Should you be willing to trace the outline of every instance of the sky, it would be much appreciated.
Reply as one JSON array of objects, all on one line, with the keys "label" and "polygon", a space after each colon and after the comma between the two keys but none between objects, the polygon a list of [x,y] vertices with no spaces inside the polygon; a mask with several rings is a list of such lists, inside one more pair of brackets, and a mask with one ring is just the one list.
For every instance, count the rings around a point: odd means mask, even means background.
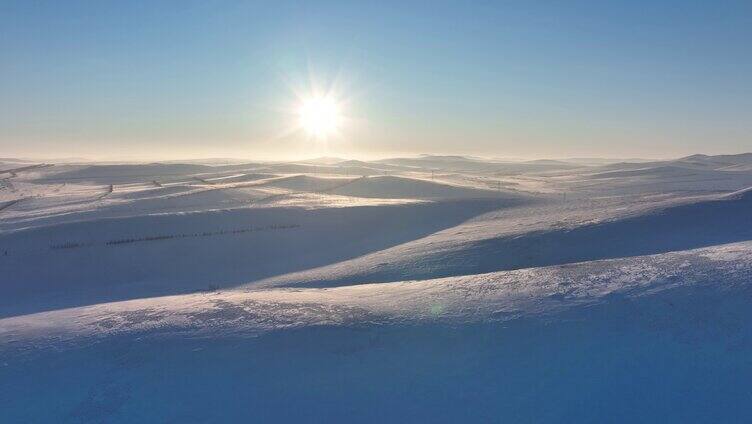
[{"label": "sky", "polygon": [[[699,153],[716,154],[752,151],[752,1],[516,1],[473,2],[347,1],[263,2],[241,1],[4,1],[0,2],[0,157],[67,157],[146,160],[213,158],[284,159],[325,155],[364,158],[430,153],[509,158],[626,157],[663,158]],[[342,117],[336,134],[315,138],[299,128],[298,105],[317,93],[336,97]]]}]

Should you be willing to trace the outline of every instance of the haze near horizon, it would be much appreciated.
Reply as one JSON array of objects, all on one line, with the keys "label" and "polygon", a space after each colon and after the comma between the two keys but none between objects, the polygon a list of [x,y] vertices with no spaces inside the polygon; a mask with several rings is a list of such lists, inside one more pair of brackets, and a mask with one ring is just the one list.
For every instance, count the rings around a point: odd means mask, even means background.
[{"label": "haze near horizon", "polygon": [[[4,2],[0,16],[0,129],[0,149],[6,157],[83,157],[96,160],[152,160],[230,157],[282,160],[321,156],[372,158],[426,153],[528,158],[605,157],[675,158],[695,153],[726,154],[750,151],[752,63],[747,41],[752,38],[752,4],[742,1],[716,3],[667,1],[643,5],[638,2],[514,2],[468,6],[459,2],[364,3],[360,2],[256,2],[103,3],[71,2]],[[336,102],[338,115],[327,131],[306,131],[300,119],[301,107]]]}]

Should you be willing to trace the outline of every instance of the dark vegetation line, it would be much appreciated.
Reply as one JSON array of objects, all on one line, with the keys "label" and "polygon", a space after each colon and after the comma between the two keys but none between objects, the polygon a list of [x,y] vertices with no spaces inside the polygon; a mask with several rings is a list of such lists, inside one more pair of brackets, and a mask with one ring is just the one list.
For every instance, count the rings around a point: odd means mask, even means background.
[{"label": "dark vegetation line", "polygon": [[22,199],[17,199],[6,203],[2,205],[0,205],[0,211],[2,211],[9,208],[14,205],[20,202],[26,198],[20,198]]},{"label": "dark vegetation line", "polygon": [[97,198],[97,200],[100,200],[108,196],[114,192],[114,185],[112,184],[110,184],[107,188],[106,192]]},{"label": "dark vegetation line", "polygon": [[152,241],[200,237],[206,237],[222,235],[242,234],[247,233],[265,231],[272,231],[299,228],[300,224],[274,224],[264,227],[250,227],[237,229],[195,233],[169,234],[109,240],[103,243],[83,242],[69,242],[51,245],[50,249],[55,250],[77,248],[98,245],[103,245],[110,246]]},{"label": "dark vegetation line", "polygon": [[31,170],[41,168],[50,167],[54,165],[52,164],[36,164],[34,165],[33,165],[21,167],[10,169],[2,170],[1,169],[0,174],[9,173],[13,175],[19,172]]},{"label": "dark vegetation line", "polygon": [[197,177],[199,176],[194,176],[193,179],[203,184],[209,185],[213,185],[216,183],[207,180],[203,178]]},{"label": "dark vegetation line", "polygon": [[[85,180],[101,179],[140,178],[169,177],[175,176],[189,178],[191,178],[196,175],[192,173],[176,172],[178,173],[162,173],[140,174],[130,175],[132,174],[110,175],[105,175],[83,176],[71,177],[65,176],[61,177],[58,175],[51,178],[45,178],[44,181],[51,182]],[[200,173],[197,175],[211,174],[211,172],[206,172],[204,173]],[[244,170],[238,170],[238,172],[242,172]],[[47,166],[54,166],[52,165],[44,165]],[[1,174],[4,171],[0,171]]]}]

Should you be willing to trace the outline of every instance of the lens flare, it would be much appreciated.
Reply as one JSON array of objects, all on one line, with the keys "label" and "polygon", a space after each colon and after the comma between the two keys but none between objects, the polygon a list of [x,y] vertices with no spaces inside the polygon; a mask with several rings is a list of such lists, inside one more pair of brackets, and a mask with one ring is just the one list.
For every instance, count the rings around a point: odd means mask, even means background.
[{"label": "lens flare", "polygon": [[312,97],[303,101],[299,108],[299,124],[309,134],[317,138],[325,138],[333,134],[337,130],[340,120],[339,108],[337,103],[332,97]]}]

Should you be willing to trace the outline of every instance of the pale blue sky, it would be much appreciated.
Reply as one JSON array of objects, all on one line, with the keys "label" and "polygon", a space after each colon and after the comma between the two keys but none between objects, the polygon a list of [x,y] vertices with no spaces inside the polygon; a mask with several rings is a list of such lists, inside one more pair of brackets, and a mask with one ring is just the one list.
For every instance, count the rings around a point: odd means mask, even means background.
[{"label": "pale blue sky", "polygon": [[[424,2],[307,2],[3,1],[0,10],[0,156],[72,156],[147,159],[207,157],[282,158],[323,154],[362,157],[420,153],[453,153],[503,157],[633,156],[664,157],[695,153],[732,153],[752,150],[752,2],[674,1]],[[337,137],[316,143],[294,127],[295,91],[308,91],[312,78],[324,86],[337,85],[344,114],[350,118]]]}]

